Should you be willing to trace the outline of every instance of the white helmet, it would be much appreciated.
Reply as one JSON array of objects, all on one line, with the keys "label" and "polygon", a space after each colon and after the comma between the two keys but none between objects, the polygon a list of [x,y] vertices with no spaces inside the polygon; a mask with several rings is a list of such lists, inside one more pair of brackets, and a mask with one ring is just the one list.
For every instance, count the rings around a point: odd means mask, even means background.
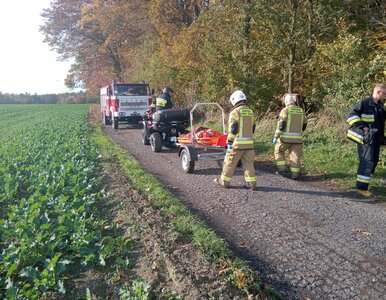
[{"label": "white helmet", "polygon": [[283,101],[286,106],[291,104],[295,104],[297,100],[297,94],[288,94],[288,93],[284,95],[283,100]]},{"label": "white helmet", "polygon": [[230,97],[230,101],[233,106],[234,106],[241,101],[246,101],[246,95],[240,90],[238,90],[234,92],[233,93]]}]

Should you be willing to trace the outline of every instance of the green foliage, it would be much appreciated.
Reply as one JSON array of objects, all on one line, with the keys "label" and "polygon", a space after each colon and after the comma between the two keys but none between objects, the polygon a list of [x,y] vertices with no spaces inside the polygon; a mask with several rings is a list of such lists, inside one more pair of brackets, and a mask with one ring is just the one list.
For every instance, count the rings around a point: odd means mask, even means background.
[{"label": "green foliage", "polygon": [[340,181],[342,183],[349,181],[353,182],[358,164],[356,151],[356,146],[354,143],[347,141],[347,139],[344,135],[344,129],[339,132],[336,131],[337,128],[331,128],[331,130],[321,131],[323,132],[314,131],[310,131],[305,137],[304,152],[306,153],[303,160],[306,170],[314,174],[327,174],[328,178]]},{"label": "green foliage", "polygon": [[95,203],[105,197],[104,192],[99,189],[100,181],[99,175],[100,152],[91,138],[91,133],[87,123],[88,105],[2,105],[0,109],[2,116],[0,130],[0,203],[2,208],[0,223],[0,294],[2,298],[13,299],[19,298],[32,299],[39,298],[48,292],[66,294],[65,281],[68,276],[68,267],[78,261],[83,265],[105,265],[107,259],[118,254],[125,256],[131,245],[130,238],[107,236],[103,234],[104,221],[99,218]]},{"label": "green foliage", "polygon": [[[99,88],[114,79],[129,81],[146,80],[158,91],[166,84],[172,85],[176,93],[174,101],[178,106],[189,107],[196,102],[217,101],[224,106],[234,89],[242,89],[247,94],[251,106],[260,117],[277,106],[276,100],[286,92],[293,91],[301,94],[308,110],[316,111],[322,108],[335,119],[341,119],[339,113],[347,102],[351,103],[366,94],[375,83],[385,81],[385,20],[385,6],[373,1],[270,1],[195,1],[168,1],[164,0],[106,1],[81,2],[58,0],[51,8],[44,11],[45,24],[41,27],[47,42],[64,57],[73,57],[75,61],[68,78],[69,85],[81,83],[90,92],[97,94]],[[106,14],[113,17],[105,19]]]},{"label": "green foliage", "polygon": [[150,296],[150,292],[151,284],[140,278],[133,281],[132,286],[130,289],[128,287],[124,287],[120,289],[120,294],[119,292],[120,300],[148,300]]},{"label": "green foliage", "polygon": [[232,254],[228,247],[225,241],[217,237],[215,233],[211,230],[201,228],[197,228],[193,233],[193,243],[203,249],[205,254],[211,257],[220,257],[218,258],[228,257]]},{"label": "green foliage", "polygon": [[340,36],[338,40],[332,43],[318,45],[318,53],[315,57],[314,65],[318,65],[320,72],[314,76],[317,87],[306,100],[310,103],[315,103],[316,106],[323,107],[326,113],[338,119],[344,119],[348,107],[365,96],[371,94],[375,76],[384,68],[379,62],[379,57],[370,60],[368,55],[372,51],[362,38],[348,34],[343,36]]}]

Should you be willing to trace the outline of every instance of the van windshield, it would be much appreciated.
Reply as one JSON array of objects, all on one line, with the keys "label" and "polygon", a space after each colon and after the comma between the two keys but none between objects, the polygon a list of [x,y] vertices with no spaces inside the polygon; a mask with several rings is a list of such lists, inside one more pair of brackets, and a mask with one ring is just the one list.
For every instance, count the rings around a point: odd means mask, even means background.
[{"label": "van windshield", "polygon": [[127,95],[144,96],[149,95],[148,86],[143,84],[121,84],[119,85],[114,85],[114,93],[117,95]]}]

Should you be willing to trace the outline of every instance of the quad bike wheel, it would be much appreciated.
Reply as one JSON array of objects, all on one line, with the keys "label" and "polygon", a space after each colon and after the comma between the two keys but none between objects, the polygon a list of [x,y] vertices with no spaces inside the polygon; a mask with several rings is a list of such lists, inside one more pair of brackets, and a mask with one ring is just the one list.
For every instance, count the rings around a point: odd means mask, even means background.
[{"label": "quad bike wheel", "polygon": [[141,137],[143,145],[150,145],[150,141],[145,128],[143,128],[142,131]]},{"label": "quad bike wheel", "polygon": [[150,143],[151,147],[154,152],[161,152],[162,148],[162,142],[161,135],[157,132],[155,132],[151,134],[150,139]]}]

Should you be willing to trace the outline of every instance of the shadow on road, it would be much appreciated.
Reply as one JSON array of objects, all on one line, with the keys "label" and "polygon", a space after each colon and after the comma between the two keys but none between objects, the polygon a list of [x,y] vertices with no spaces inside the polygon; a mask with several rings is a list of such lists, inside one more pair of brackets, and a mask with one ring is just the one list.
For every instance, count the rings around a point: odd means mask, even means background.
[{"label": "shadow on road", "polygon": [[285,194],[292,193],[306,195],[311,195],[321,197],[344,198],[353,201],[362,202],[360,203],[376,204],[381,202],[381,200],[380,199],[372,198],[371,199],[361,198],[358,197],[355,191],[342,192],[338,192],[334,191],[333,192],[327,191],[320,191],[302,190],[290,189],[286,188],[274,187],[262,187],[258,186],[258,190],[264,192],[277,192]]}]

